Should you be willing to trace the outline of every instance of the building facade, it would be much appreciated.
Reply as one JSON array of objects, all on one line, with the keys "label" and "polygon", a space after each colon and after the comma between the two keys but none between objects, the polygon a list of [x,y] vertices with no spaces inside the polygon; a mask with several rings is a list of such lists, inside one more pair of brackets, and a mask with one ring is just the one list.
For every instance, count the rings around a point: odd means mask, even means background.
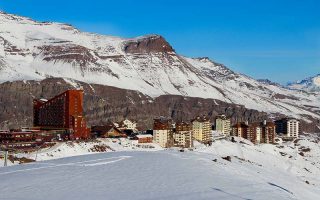
[{"label": "building facade", "polygon": [[275,143],[276,131],[276,126],[274,122],[264,122],[262,126],[262,131],[260,143]]},{"label": "building facade", "polygon": [[174,144],[174,146],[185,148],[189,148],[193,147],[193,140],[192,133],[192,129],[190,124],[185,122],[179,122],[175,124],[175,130],[173,134]]},{"label": "building facade", "polygon": [[139,144],[142,143],[152,143],[153,139],[153,136],[150,134],[144,134],[142,135],[136,135],[137,140],[138,138],[138,142]]},{"label": "building facade", "polygon": [[59,141],[61,134],[54,131],[46,131],[28,130],[30,131],[22,130],[14,130],[10,131],[0,131],[0,146],[10,149],[20,149],[27,150],[28,148],[32,148],[41,146],[45,146],[45,143],[49,143],[53,141]]},{"label": "building facade", "polygon": [[275,125],[273,122],[269,122],[263,121],[265,122],[260,122],[252,123],[250,124],[241,122],[234,125],[232,131],[232,135],[235,136],[244,138],[250,141],[255,144],[264,143],[275,143]]},{"label": "building facade", "polygon": [[285,137],[292,138],[298,138],[299,136],[300,128],[300,124],[299,120],[291,118],[285,118],[283,119],[278,120],[274,123],[276,124],[276,133]]},{"label": "building facade", "polygon": [[124,122],[123,123],[124,125],[127,129],[135,131],[137,128],[137,123],[135,121],[131,121],[131,120],[126,119],[122,121]]},{"label": "building facade", "polygon": [[85,139],[89,138],[90,134],[90,130],[87,128],[85,119],[83,115],[83,90],[69,90],[59,95],[58,95],[47,101],[35,99],[33,102],[34,120],[33,122],[35,127],[40,127],[44,129],[60,129],[69,130],[71,139]]},{"label": "building facade", "polygon": [[92,126],[91,129],[92,134],[96,137],[109,138],[117,138],[126,137],[128,136],[124,133],[122,131],[112,124],[108,124],[106,125],[96,126]]},{"label": "building facade", "polygon": [[113,124],[119,129],[122,130],[128,130],[137,131],[137,123],[134,121],[128,120],[130,119],[126,119],[120,122],[116,123]]},{"label": "building facade", "polygon": [[232,128],[232,136],[241,137],[247,139],[250,137],[248,133],[250,133],[249,126],[247,123],[241,122],[239,122],[235,124]]},{"label": "building facade", "polygon": [[165,119],[159,118],[161,119],[154,119],[153,132],[153,141],[158,144],[162,147],[165,148],[169,148],[173,146],[173,133],[172,124],[171,120]]},{"label": "building facade", "polygon": [[231,122],[230,118],[228,118],[224,115],[221,115],[217,116],[215,123],[216,129],[216,131],[218,131],[225,135],[225,136],[229,136],[231,132]]},{"label": "building facade", "polygon": [[193,139],[203,143],[211,143],[212,141],[212,133],[210,120],[206,117],[202,117],[199,116],[197,117],[191,121],[192,123],[192,129]]}]

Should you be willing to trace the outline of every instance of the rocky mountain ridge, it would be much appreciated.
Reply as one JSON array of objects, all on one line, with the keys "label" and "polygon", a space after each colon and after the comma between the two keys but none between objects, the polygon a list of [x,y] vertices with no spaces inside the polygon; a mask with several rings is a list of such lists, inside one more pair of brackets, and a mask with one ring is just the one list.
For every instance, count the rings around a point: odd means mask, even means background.
[{"label": "rocky mountain ridge", "polygon": [[[63,78],[48,78],[41,81],[21,81],[7,82],[0,84],[0,91],[7,91],[0,93],[0,129],[13,128],[17,128],[23,126],[32,126],[32,98],[42,98],[49,99],[59,94],[68,89],[82,88],[85,92],[84,101],[84,111],[89,125],[101,125],[105,124],[109,121],[119,121],[128,118],[137,121],[140,127],[144,129],[148,129],[152,128],[153,118],[161,116],[169,117],[175,120],[182,121],[188,121],[198,115],[207,115],[213,122],[217,115],[224,114],[231,118],[233,123],[240,121],[250,121],[248,122],[262,121],[266,119],[271,120],[285,115],[271,115],[265,112],[261,112],[252,109],[248,109],[241,105],[226,103],[222,101],[213,99],[206,99],[194,97],[187,97],[179,95],[163,95],[153,98],[138,91],[127,90],[114,87],[95,84],[90,84],[69,79]],[[302,130],[308,132],[315,132],[319,131],[316,125],[320,122],[315,120],[312,124],[302,121]]]},{"label": "rocky mountain ridge", "polygon": [[[248,76],[234,72],[225,66],[205,58],[189,58],[177,54],[174,49],[161,35],[150,35],[128,39],[82,32],[70,25],[58,23],[38,22],[27,18],[0,12],[0,82],[7,86],[7,81],[17,84],[21,80],[35,80],[40,81],[52,77],[61,77],[74,83],[79,81],[92,85],[98,85],[105,87],[111,86],[124,89],[124,91],[138,91],[151,101],[168,96],[173,97],[206,99],[224,102],[229,105],[242,105],[249,110],[254,110],[266,113],[270,116],[276,116],[285,115],[302,119],[307,123],[312,123],[312,126],[320,127],[319,122],[314,124],[320,117],[320,94],[288,89],[268,82],[260,82]],[[46,88],[48,96],[52,95],[51,88]],[[130,103],[124,96],[122,102]],[[19,108],[18,104],[11,106]],[[3,122],[8,118],[2,117]],[[13,110],[6,105],[6,109]],[[103,107],[97,105],[96,109]],[[127,107],[126,105],[117,105]]]},{"label": "rocky mountain ridge", "polygon": [[294,83],[290,83],[286,86],[289,87],[291,89],[299,90],[303,90],[309,92],[319,92],[320,94],[320,74],[317,74],[317,75],[310,77],[307,78],[300,81],[292,82]]}]

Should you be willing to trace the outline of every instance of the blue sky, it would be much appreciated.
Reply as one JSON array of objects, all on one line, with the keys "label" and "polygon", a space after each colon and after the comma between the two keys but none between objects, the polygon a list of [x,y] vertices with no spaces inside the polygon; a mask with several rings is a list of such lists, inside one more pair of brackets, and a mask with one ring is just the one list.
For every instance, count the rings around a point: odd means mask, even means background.
[{"label": "blue sky", "polygon": [[209,57],[217,62],[223,63],[235,71],[249,75],[255,78],[265,78],[285,84],[289,81],[297,80],[320,73],[320,1],[316,0],[221,0],[183,0],[133,1],[129,0],[107,1],[93,0],[89,1],[79,0],[75,1],[61,0],[50,1],[36,0],[0,0],[0,9],[6,12],[30,17],[40,21],[55,21],[69,23],[84,31],[127,37],[132,37],[154,33],[163,35],[175,49],[180,54],[191,57]]}]

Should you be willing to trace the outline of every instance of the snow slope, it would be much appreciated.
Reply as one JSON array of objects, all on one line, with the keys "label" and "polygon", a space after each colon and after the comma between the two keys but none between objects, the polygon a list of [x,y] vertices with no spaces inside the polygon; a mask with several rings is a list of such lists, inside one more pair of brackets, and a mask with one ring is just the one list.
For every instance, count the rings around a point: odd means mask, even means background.
[{"label": "snow slope", "polygon": [[[237,138],[235,143],[224,139],[215,141],[212,146],[208,147],[197,143],[194,151],[179,152],[174,149],[161,150],[161,148],[147,149],[136,148],[126,140],[114,140],[104,139],[96,143],[76,143],[72,145],[64,143],[38,153],[38,160],[44,160],[34,163],[0,168],[0,199],[49,199],[120,199],[248,199],[320,199],[320,193],[320,139],[314,135],[307,135],[295,141],[276,145],[264,144],[254,146],[245,139]],[[96,144],[106,144],[118,152],[96,153],[87,151]],[[231,162],[222,158],[230,156]],[[66,156],[73,156],[68,158],[56,159]],[[80,156],[74,155],[89,154]]]},{"label": "snow slope", "polygon": [[290,83],[289,82],[288,87],[292,89],[304,90],[310,92],[320,92],[320,74],[318,74],[318,75],[304,79],[305,80],[298,81],[294,83]]},{"label": "snow slope", "polygon": [[299,118],[304,118],[307,122],[310,117],[320,119],[319,108],[320,95],[306,92],[289,90],[278,85],[263,83],[241,74],[236,73],[221,64],[216,63],[206,58],[189,58],[178,55],[162,37],[157,35],[151,35],[130,39],[81,32],[75,28],[67,24],[43,22],[37,22],[27,18],[0,12],[0,82],[18,80],[41,80],[47,77],[63,77],[90,83],[94,83],[113,86],[126,89],[137,90],[153,97],[165,94],[172,94],[196,97],[219,99],[229,103],[241,104],[249,108],[270,113],[279,113]]},{"label": "snow slope", "polygon": [[[157,152],[115,152],[73,157],[4,168],[0,169],[1,180],[0,185],[0,199],[30,200],[45,199],[51,200],[62,199],[93,199],[97,200],[102,199],[176,199],[284,199],[319,199],[319,187],[309,185],[293,176],[288,172],[269,169],[237,161],[230,162],[210,154],[186,152],[182,153],[170,150]],[[212,162],[215,158],[218,162]]]},{"label": "snow slope", "polygon": [[[84,141],[71,142],[73,141],[65,142],[57,142],[54,146],[41,149],[40,150],[27,153],[23,153],[9,154],[19,158],[26,158],[38,161],[50,160],[55,159],[75,156],[91,154],[95,154],[101,152],[127,151],[158,151],[164,149],[158,145],[153,143],[139,144],[137,140],[131,140],[124,138],[115,139],[105,138],[100,138],[94,141],[90,141],[82,142]],[[7,161],[8,166],[17,165],[19,164],[19,161],[12,162],[9,160]],[[0,167],[4,166],[4,160],[0,158]]]},{"label": "snow slope", "polygon": [[229,141],[223,140],[216,141],[211,147],[206,147],[200,146],[195,151],[203,153],[206,153],[222,157],[231,156],[233,160],[237,160],[247,165],[255,165],[277,173],[295,177],[302,182],[307,181],[316,187],[320,187],[320,161],[319,163],[320,153],[319,138],[313,138],[303,137],[295,141],[276,145],[268,144],[253,145],[247,140],[239,138],[241,142],[233,143]]}]

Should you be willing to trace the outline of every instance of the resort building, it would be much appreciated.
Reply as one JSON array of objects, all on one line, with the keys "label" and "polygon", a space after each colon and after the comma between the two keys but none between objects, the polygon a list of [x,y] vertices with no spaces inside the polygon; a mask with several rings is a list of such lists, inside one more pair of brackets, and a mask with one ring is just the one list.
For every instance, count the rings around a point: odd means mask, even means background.
[{"label": "resort building", "polygon": [[120,130],[112,124],[106,124],[108,125],[96,126],[92,126],[91,129],[92,134],[96,137],[109,138],[116,138],[127,137],[127,135],[125,134]]},{"label": "resort building", "polygon": [[114,123],[115,126],[121,130],[128,130],[137,131],[137,123],[134,121],[128,120],[130,119],[126,119],[118,123]]},{"label": "resort building", "polygon": [[33,99],[33,112],[34,118],[33,123],[35,127],[39,127],[44,130],[55,130],[53,129],[61,130],[65,130],[69,132],[71,139],[85,139],[89,138],[90,134],[90,130],[86,127],[86,121],[83,115],[83,90],[67,90],[61,94],[56,96],[49,100],[39,99]]},{"label": "resort building", "polygon": [[197,117],[190,122],[192,122],[192,126],[193,138],[194,139],[200,142],[205,143],[211,143],[212,141],[212,133],[210,120],[206,117],[202,117],[199,116]]},{"label": "resort building", "polygon": [[138,139],[138,143],[152,143],[153,141],[153,136],[150,134],[141,134],[134,136]]},{"label": "resort building", "polygon": [[247,133],[250,133],[249,127],[248,123],[240,122],[239,122],[235,124],[232,129],[232,136],[241,137],[246,139],[250,138],[249,134]]},{"label": "resort building", "polygon": [[298,138],[300,130],[300,124],[299,120],[292,118],[284,118],[280,120],[278,120],[275,122],[276,126],[276,133],[282,136],[289,138]]},{"label": "resort building", "polygon": [[231,122],[230,118],[228,118],[224,115],[220,115],[218,116],[217,117],[215,123],[216,131],[220,132],[221,133],[226,136],[229,136],[231,132]]},{"label": "resort building", "polygon": [[160,118],[156,119],[154,119],[153,132],[153,141],[158,144],[162,147],[164,148],[168,148],[173,146],[173,136],[172,121],[168,119]]},{"label": "resort building", "polygon": [[175,146],[185,148],[189,148],[193,147],[192,129],[190,124],[185,122],[179,122],[175,124],[175,132],[173,133],[174,145]]},{"label": "resort building", "polygon": [[250,141],[255,144],[264,143],[274,143],[275,141],[275,125],[273,122],[269,122],[263,121],[265,122],[258,122],[249,124],[247,123],[238,123],[233,126],[233,128],[232,135],[235,136],[244,138]]}]

